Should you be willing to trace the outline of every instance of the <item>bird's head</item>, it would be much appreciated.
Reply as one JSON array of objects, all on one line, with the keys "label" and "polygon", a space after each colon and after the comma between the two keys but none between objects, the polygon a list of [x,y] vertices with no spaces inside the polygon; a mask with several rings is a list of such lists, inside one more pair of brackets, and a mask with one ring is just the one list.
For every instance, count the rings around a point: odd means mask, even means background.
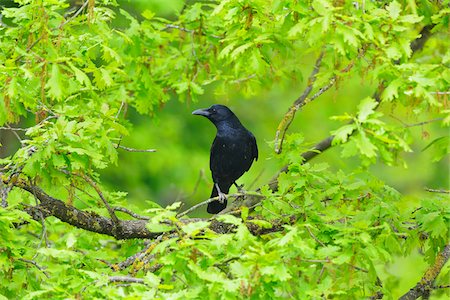
[{"label": "bird's head", "polygon": [[192,114],[197,115],[203,116],[207,118],[213,123],[215,124],[219,122],[230,118],[231,117],[235,116],[233,112],[227,107],[223,105],[219,105],[215,104],[217,105],[212,105],[211,107],[203,109],[199,109],[192,112]]}]

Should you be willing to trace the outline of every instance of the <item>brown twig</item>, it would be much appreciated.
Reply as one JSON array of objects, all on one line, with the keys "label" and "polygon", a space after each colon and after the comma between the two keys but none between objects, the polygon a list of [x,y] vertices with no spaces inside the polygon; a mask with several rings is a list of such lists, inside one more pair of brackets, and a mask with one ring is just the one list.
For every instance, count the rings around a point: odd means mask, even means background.
[{"label": "brown twig", "polygon": [[393,118],[400,122],[406,128],[418,126],[420,126],[435,122],[441,121],[445,118],[437,118],[430,120],[416,123],[410,124],[406,123],[397,117],[393,115],[389,115]]},{"label": "brown twig", "polygon": [[56,28],[54,30],[58,29],[58,30],[60,29],[77,17],[86,7],[87,6],[89,1],[87,0],[82,4],[82,5],[72,16],[62,23]]},{"label": "brown twig", "polygon": [[[304,163],[310,160],[319,154],[322,153],[331,147],[335,136],[331,135],[318,143],[310,150],[305,152],[301,154]],[[420,33],[420,37],[413,41],[410,46],[413,54],[421,50],[425,44],[425,43],[430,37],[432,28],[436,25],[432,24],[423,27]],[[276,191],[278,187],[278,178],[280,174],[287,172],[289,166],[285,165],[269,182],[269,186],[272,190]],[[382,85],[374,92],[372,97],[379,103],[381,102],[380,96],[384,90],[386,86]],[[349,71],[353,64],[351,63],[342,71]],[[397,64],[400,62],[394,62]]]},{"label": "brown twig", "polygon": [[112,211],[119,211],[127,214],[137,219],[142,220],[150,220],[150,218],[146,216],[143,216],[139,215],[124,207],[120,207],[116,206],[111,208],[114,210]]},{"label": "brown twig", "polygon": [[38,264],[33,260],[23,259],[25,258],[19,258],[18,260],[22,261],[26,263],[34,265],[37,269],[43,273],[47,278],[50,278],[49,274],[45,270],[45,269]]},{"label": "brown twig", "polygon": [[[323,57],[323,50],[315,64],[315,66],[308,80],[308,84],[303,93],[294,103],[289,109],[278,126],[275,138],[275,151],[278,155],[282,150],[282,145],[287,131],[295,116],[296,111],[314,100],[320,96],[325,92],[331,88],[336,82],[341,74],[347,73],[352,69],[354,65],[356,60],[364,56],[365,52],[365,48],[362,48],[359,52],[358,56],[353,60],[344,68],[337,74],[333,75],[329,80],[327,84],[319,89],[312,97],[308,98],[308,96],[312,90],[316,76],[320,68],[320,64]],[[280,136],[280,131],[281,133],[281,139]]]},{"label": "brown twig", "polygon": [[278,126],[275,137],[275,152],[279,154],[282,150],[282,145],[286,132],[293,120],[295,116],[296,111],[303,106],[305,101],[307,97],[311,92],[313,88],[314,82],[315,82],[317,73],[319,72],[321,63],[324,56],[325,52],[326,51],[322,50],[318,57],[316,61],[313,69],[308,79],[307,85],[305,89],[301,95],[294,101],[293,105],[289,108],[287,112]]},{"label": "brown twig", "polygon": [[305,227],[307,230],[310,236],[318,243],[323,247],[325,247],[325,244],[316,237],[312,232],[309,227],[310,226],[305,226]]},{"label": "brown twig", "polygon": [[100,189],[97,185],[91,178],[84,174],[82,174],[74,173],[74,175],[78,176],[84,179],[97,193],[104,204],[111,218],[117,226],[118,224],[119,226],[119,220],[115,214],[114,210],[112,209],[107,201],[103,195],[102,191]]}]

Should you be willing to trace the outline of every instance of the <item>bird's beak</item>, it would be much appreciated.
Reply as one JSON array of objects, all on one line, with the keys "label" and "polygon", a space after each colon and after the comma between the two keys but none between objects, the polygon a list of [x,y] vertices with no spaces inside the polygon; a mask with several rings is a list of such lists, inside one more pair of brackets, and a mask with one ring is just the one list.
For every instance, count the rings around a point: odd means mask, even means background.
[{"label": "bird's beak", "polygon": [[193,115],[199,115],[207,117],[211,114],[210,113],[208,109],[198,109],[192,112]]}]

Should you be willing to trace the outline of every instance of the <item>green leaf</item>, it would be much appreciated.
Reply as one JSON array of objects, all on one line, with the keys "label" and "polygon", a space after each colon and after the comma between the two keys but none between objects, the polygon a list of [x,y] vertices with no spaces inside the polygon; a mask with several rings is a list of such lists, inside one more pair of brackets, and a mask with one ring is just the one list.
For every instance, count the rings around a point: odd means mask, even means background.
[{"label": "green leaf", "polygon": [[377,156],[376,155],[376,150],[377,148],[372,144],[370,140],[365,134],[365,133],[360,131],[358,135],[356,135],[354,139],[356,143],[356,145],[362,154],[369,158]]},{"label": "green leaf", "polygon": [[254,43],[252,42],[241,45],[233,50],[230,56],[232,59],[236,59],[237,57],[243,53],[248,49],[254,45]]},{"label": "green leaf", "polygon": [[333,8],[328,1],[322,0],[315,0],[317,1],[312,1],[312,6],[313,8],[318,14],[323,16],[328,15],[332,13]]},{"label": "green leaf", "polygon": [[396,60],[401,58],[402,57],[402,53],[397,44],[391,46],[386,48],[385,51],[386,54],[389,59]]},{"label": "green leaf", "polygon": [[359,105],[358,106],[358,121],[362,123],[363,123],[367,120],[370,115],[374,113],[374,109],[378,106],[378,102],[373,99],[374,98],[368,97],[364,99],[363,99]]},{"label": "green leaf", "polygon": [[202,230],[209,227],[210,223],[211,222],[205,221],[200,221],[198,222],[193,222],[186,224],[181,227],[182,231],[189,235],[195,235],[201,231]]},{"label": "green leaf", "polygon": [[148,9],[145,9],[141,14],[145,19],[150,20],[155,16],[155,13],[152,11]]},{"label": "green leaf", "polygon": [[181,208],[182,203],[183,202],[175,202],[171,204],[166,207],[167,210],[177,210],[180,206]]},{"label": "green leaf", "polygon": [[449,229],[448,230],[448,225],[446,225],[443,217],[440,212],[432,212],[427,214],[426,213],[423,217],[419,218],[423,225],[423,229],[426,231],[430,231],[433,238],[441,237],[444,238],[448,237],[447,233]]},{"label": "green leaf", "polygon": [[65,88],[62,81],[60,70],[58,64],[54,63],[52,66],[50,78],[48,80],[45,87],[48,89],[49,95],[53,98],[58,100],[61,99],[64,93],[63,92]]},{"label": "green leaf", "polygon": [[90,88],[91,86],[91,82],[88,76],[82,71],[73,65],[74,64],[69,63],[70,68],[71,67],[74,72],[76,80],[81,83],[86,85],[86,86]]},{"label": "green leaf", "polygon": [[242,220],[241,219],[231,215],[221,215],[217,217],[217,220],[222,222],[231,224],[236,225],[240,225],[242,224]]},{"label": "green leaf", "polygon": [[156,222],[151,221],[153,222],[149,222],[146,224],[146,228],[151,232],[157,232],[155,233],[164,232],[170,231],[174,229],[174,227],[175,226],[162,223]]},{"label": "green leaf", "polygon": [[252,223],[262,228],[267,229],[272,228],[273,225],[269,222],[264,220],[257,219],[253,219],[251,220],[247,220],[247,222]]},{"label": "green leaf", "polygon": [[331,132],[332,136],[333,134],[334,136],[333,142],[332,140],[333,145],[344,143],[346,142],[349,136],[353,133],[356,128],[356,125],[354,124],[347,124],[349,125],[345,125],[336,130]]},{"label": "green leaf", "polygon": [[396,1],[392,1],[386,8],[388,12],[390,17],[395,20],[396,19],[398,18],[402,9],[401,5]]},{"label": "green leaf", "polygon": [[402,80],[398,78],[390,82],[388,86],[386,87],[381,96],[382,99],[386,101],[390,101],[394,99],[398,98],[398,90],[399,88],[402,84]]},{"label": "green leaf", "polygon": [[196,83],[192,81],[191,83],[190,81],[190,87],[192,92],[198,95],[202,95],[204,93],[204,89],[199,85]]},{"label": "green leaf", "polygon": [[408,15],[404,15],[400,17],[399,21],[405,23],[414,24],[419,22],[423,20],[423,16],[413,15],[414,14],[410,14]]}]

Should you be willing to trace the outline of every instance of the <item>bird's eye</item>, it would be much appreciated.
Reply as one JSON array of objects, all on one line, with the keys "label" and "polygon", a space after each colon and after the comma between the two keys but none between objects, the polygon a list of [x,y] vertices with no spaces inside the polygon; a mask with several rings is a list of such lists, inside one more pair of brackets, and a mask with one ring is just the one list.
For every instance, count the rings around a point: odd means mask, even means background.
[{"label": "bird's eye", "polygon": [[212,114],[213,113],[216,113],[217,112],[215,108],[211,109]]}]

